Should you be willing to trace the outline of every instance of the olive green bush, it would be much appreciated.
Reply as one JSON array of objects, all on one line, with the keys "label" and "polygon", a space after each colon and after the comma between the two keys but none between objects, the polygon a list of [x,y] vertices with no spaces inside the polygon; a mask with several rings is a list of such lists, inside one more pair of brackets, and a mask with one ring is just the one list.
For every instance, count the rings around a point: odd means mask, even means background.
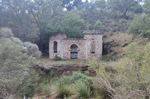
[{"label": "olive green bush", "polygon": [[63,59],[57,55],[54,55],[56,56],[52,59],[55,61],[61,61]]},{"label": "olive green bush", "polygon": [[101,21],[98,20],[98,22],[97,20],[93,27],[93,29],[98,30],[104,31],[105,29],[101,22]]},{"label": "olive green bush", "polygon": [[25,42],[23,43],[24,47],[28,48],[27,49],[27,54],[37,58],[40,58],[42,54],[39,50],[38,46],[35,44],[29,42]]},{"label": "olive green bush", "polygon": [[[38,84],[37,82],[38,80],[38,75],[35,73],[34,66],[37,66],[36,59],[27,53],[29,49],[30,48],[24,47],[24,46],[22,41],[18,38],[14,37],[12,31],[8,28],[1,28],[0,31],[0,76],[0,98],[5,99],[13,99],[27,97],[31,97],[36,93]],[[37,46],[34,44],[33,44],[33,45]],[[27,51],[22,51],[25,50]]]},{"label": "olive green bush", "polygon": [[92,85],[92,79],[93,81],[92,77],[88,77],[88,76],[83,74],[80,72],[74,72],[71,79],[72,82],[75,83],[79,81],[80,81],[88,85]]},{"label": "olive green bush", "polygon": [[14,37],[11,37],[10,40],[15,44],[17,44],[23,46],[23,42],[18,38]]},{"label": "olive green bush", "polygon": [[7,28],[1,28],[0,31],[0,43],[6,42],[10,44],[16,44],[21,46],[22,52],[26,53],[31,56],[38,58],[40,58],[42,54],[39,50],[38,46],[35,44],[28,42],[24,42],[24,43],[18,38],[14,37],[13,33],[12,33],[11,29]]},{"label": "olive green bush", "polygon": [[32,57],[27,55],[26,53],[22,53],[21,48],[20,46],[15,44],[15,45],[10,44],[6,42],[1,44],[0,45],[0,80],[0,97],[2,97],[4,99],[8,99],[8,97],[12,96],[16,97],[20,97],[20,98],[25,96],[28,97],[32,97],[36,92],[37,82],[38,78],[33,68],[36,64],[36,62],[35,58]]},{"label": "olive green bush", "polygon": [[88,99],[91,95],[91,93],[90,86],[84,82],[83,83],[80,79],[79,81],[75,83],[75,90],[76,94],[78,94],[80,98],[81,96],[81,99]]},{"label": "olive green bush", "polygon": [[2,37],[9,38],[14,36],[11,30],[12,29],[6,28],[1,28],[0,31],[0,37]]}]

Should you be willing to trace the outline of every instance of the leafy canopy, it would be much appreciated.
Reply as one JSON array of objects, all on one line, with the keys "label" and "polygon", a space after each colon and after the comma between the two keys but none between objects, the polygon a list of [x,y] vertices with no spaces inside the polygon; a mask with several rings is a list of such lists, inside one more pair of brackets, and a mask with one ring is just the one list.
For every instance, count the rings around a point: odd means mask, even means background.
[{"label": "leafy canopy", "polygon": [[126,14],[128,11],[132,11],[133,8],[135,11],[135,7],[138,8],[137,5],[139,6],[139,3],[137,1],[133,0],[108,0],[108,6],[111,10],[115,11],[119,11],[119,12],[123,13],[124,18],[126,18]]},{"label": "leafy canopy", "polygon": [[150,35],[150,31],[149,27],[150,25],[150,21],[149,17],[145,14],[141,14],[143,15],[137,16],[135,17],[133,21],[130,25],[129,30],[128,28],[128,33],[130,33],[134,35],[138,35],[144,37],[148,37],[149,39]]}]

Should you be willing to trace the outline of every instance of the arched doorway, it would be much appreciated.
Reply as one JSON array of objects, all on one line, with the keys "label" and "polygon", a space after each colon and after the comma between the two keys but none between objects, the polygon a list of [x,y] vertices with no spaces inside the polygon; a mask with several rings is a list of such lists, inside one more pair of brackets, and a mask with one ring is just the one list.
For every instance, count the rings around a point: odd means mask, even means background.
[{"label": "arched doorway", "polygon": [[54,53],[57,53],[57,46],[58,44],[55,40],[54,43],[54,47],[53,45]]},{"label": "arched doorway", "polygon": [[70,49],[71,47],[71,52],[70,53],[71,59],[78,59],[78,51],[77,50],[78,46],[74,44],[72,45],[71,45]]}]

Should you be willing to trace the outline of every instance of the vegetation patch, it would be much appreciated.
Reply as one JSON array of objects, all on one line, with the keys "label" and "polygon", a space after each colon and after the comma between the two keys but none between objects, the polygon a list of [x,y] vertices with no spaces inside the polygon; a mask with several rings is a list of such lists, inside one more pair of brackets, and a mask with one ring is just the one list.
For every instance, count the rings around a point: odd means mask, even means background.
[{"label": "vegetation patch", "polygon": [[52,59],[55,61],[61,61],[63,59],[57,55],[54,55],[56,56]]}]

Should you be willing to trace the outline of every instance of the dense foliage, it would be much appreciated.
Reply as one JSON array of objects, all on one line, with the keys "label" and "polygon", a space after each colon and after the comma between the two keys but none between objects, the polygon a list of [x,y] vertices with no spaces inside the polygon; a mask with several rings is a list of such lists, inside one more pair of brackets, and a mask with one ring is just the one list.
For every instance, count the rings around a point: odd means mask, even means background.
[{"label": "dense foliage", "polygon": [[[37,85],[38,77],[36,73],[35,74],[34,66],[36,66],[36,59],[34,57],[35,57],[40,58],[41,54],[41,53],[38,49],[37,45],[31,43],[27,44],[26,45],[30,46],[30,48],[27,48],[22,41],[18,38],[14,37],[10,29],[8,28],[1,28],[0,31],[0,76],[1,74],[0,81],[0,97],[3,99],[7,99],[12,98],[10,99],[16,98],[31,97],[36,93],[38,84]],[[33,47],[36,47],[36,50],[34,50],[35,48]],[[30,45],[31,44],[32,44],[31,47]],[[31,56],[35,56],[33,57]],[[30,52],[31,51],[33,52]]]},{"label": "dense foliage", "polygon": [[[82,37],[82,31],[86,29],[92,30],[94,29],[98,30],[102,30],[104,34],[108,33],[121,32],[126,32],[132,19],[133,19],[136,14],[141,14],[144,10],[148,15],[149,5],[148,0],[145,0],[145,3],[142,9],[141,0],[91,0],[90,2],[87,0],[84,2],[81,0],[34,0],[34,2],[31,0],[3,0],[1,1],[0,2],[0,27],[7,27],[11,28],[15,36],[19,38],[23,41],[33,42],[37,43],[41,51],[43,51],[48,48],[48,46],[49,36],[58,34],[59,33],[65,33],[67,34],[69,38],[78,37]],[[127,23],[120,23],[120,22],[123,18],[126,22]]]},{"label": "dense foliage", "polygon": [[35,58],[31,57],[24,53],[22,53],[20,46],[16,45],[14,45],[7,43],[4,43],[0,44],[0,76],[1,74],[0,81],[0,97],[4,98],[2,99],[7,99],[13,97],[31,97],[35,94],[37,89],[36,90],[37,84],[37,78],[38,78],[36,74],[35,75],[34,66],[36,65],[36,61]]},{"label": "dense foliage", "polygon": [[145,14],[141,14],[143,15],[137,16],[135,17],[133,21],[130,25],[130,28],[128,30],[129,33],[131,33],[136,36],[140,36],[148,38],[150,38],[150,28],[149,30],[150,22],[149,17]]}]

